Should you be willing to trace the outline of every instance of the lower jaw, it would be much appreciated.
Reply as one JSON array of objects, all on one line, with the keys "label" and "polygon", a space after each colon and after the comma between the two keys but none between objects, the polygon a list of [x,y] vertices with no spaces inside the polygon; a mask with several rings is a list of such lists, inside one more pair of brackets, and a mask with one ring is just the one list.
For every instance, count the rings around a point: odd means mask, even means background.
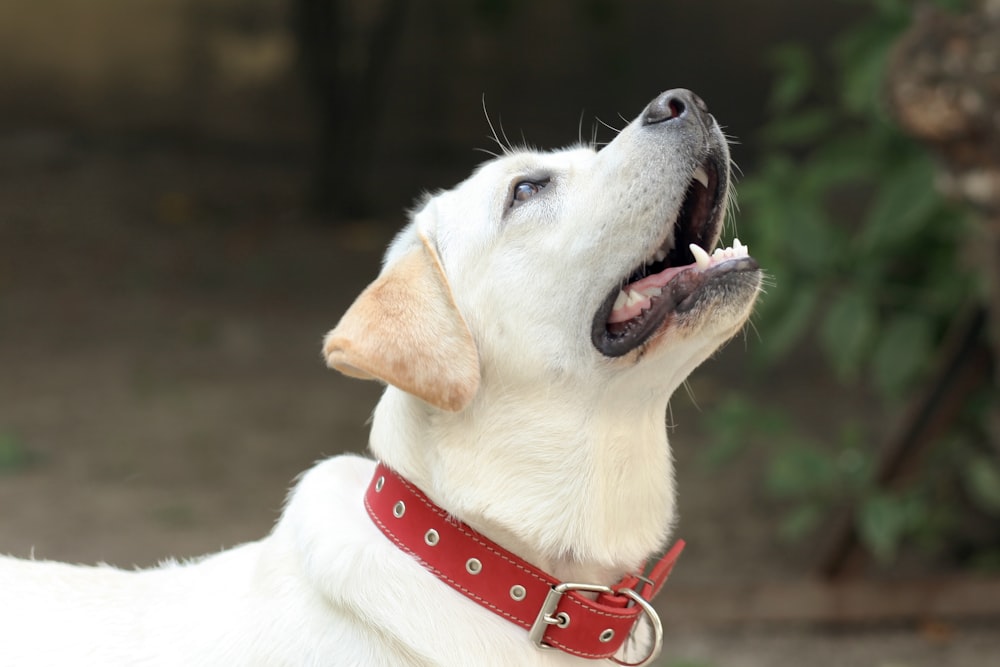
[{"label": "lower jaw", "polygon": [[[601,353],[609,357],[620,357],[640,348],[667,326],[674,312],[674,305],[665,301],[654,303],[652,308],[643,315],[639,321],[630,321],[621,323],[621,333],[616,332],[608,327],[619,328],[614,325],[610,325],[602,318],[595,319],[592,332],[592,342]],[[660,298],[667,299],[667,294]]]},{"label": "lower jaw", "polygon": [[[653,299],[651,307],[638,318],[623,322],[617,326],[607,322],[616,293],[608,296],[594,320],[592,327],[592,342],[599,352],[609,357],[620,357],[647,345],[649,341],[673,325],[677,315],[684,315],[698,308],[704,290],[748,271],[759,271],[759,264],[749,255],[724,259],[720,263],[703,270],[691,269],[685,270],[673,277],[663,288],[660,296]],[[619,328],[622,333],[617,333],[612,327]]]}]

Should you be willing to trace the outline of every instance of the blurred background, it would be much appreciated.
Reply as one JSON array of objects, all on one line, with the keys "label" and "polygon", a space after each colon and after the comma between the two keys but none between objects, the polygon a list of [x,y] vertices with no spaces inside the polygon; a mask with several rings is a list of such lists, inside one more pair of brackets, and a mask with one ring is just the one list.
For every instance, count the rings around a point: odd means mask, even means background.
[{"label": "blurred background", "polygon": [[659,605],[669,628],[663,666],[865,665],[888,667],[991,665],[1000,655],[1000,424],[996,391],[1000,325],[1000,5],[996,0],[794,2],[553,0],[89,0],[5,0],[0,6],[0,552],[26,557],[147,566],[167,556],[190,557],[260,537],[272,526],[295,475],[323,456],[364,449],[368,418],[380,388],[327,372],[319,357],[320,339],[376,271],[381,252],[420,193],[453,186],[496,149],[488,120],[510,141],[545,148],[607,140],[661,90],[685,86],[699,93],[733,139],[739,209],[726,228],[727,241],[736,231],[769,273],[768,290],[750,328],[693,376],[666,418],[678,464],[680,522],[676,533],[690,544]]}]

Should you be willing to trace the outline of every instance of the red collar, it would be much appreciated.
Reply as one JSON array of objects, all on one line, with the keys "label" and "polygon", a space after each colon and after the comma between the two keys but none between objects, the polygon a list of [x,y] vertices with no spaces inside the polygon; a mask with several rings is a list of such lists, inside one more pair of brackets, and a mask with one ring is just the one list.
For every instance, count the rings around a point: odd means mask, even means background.
[{"label": "red collar", "polygon": [[[662,643],[662,626],[650,602],[665,582],[684,545],[679,540],[652,569],[649,576],[627,575],[614,586],[561,582],[476,532],[435,505],[419,489],[379,462],[365,497],[365,505],[372,520],[395,545],[416,559],[439,578],[474,601],[527,630],[529,639],[542,649],[555,648],[580,657],[594,659],[611,658],[627,640],[641,618],[646,615],[654,631],[653,646],[649,656],[634,665],[648,665],[658,656]],[[585,596],[583,592],[597,593],[595,600]]]}]

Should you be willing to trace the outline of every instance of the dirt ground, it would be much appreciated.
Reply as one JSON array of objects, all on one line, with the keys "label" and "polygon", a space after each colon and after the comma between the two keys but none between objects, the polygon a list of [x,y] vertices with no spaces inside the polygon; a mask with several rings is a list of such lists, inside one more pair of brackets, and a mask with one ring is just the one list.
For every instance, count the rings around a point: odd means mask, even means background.
[{"label": "dirt ground", "polygon": [[[191,557],[260,537],[269,530],[296,475],[322,456],[365,449],[366,421],[380,391],[376,385],[345,379],[322,366],[319,342],[357,292],[376,272],[380,253],[403,218],[324,228],[298,211],[305,174],[300,165],[171,150],[154,146],[96,147],[66,135],[45,132],[0,137],[0,553],[87,563],[102,561],[126,567],[152,565],[166,556]],[[678,462],[681,519],[677,533],[690,543],[671,583],[690,586],[806,577],[813,553],[809,545],[790,547],[774,540],[774,507],[760,492],[758,459],[718,471],[697,464],[713,405],[731,385],[749,383],[743,360],[751,338],[733,344],[696,373],[690,384],[697,406],[682,391],[672,404],[673,444]],[[695,626],[668,628],[664,667],[850,666],[869,667],[983,667],[1000,662],[1000,633],[996,626],[953,626],[947,633],[929,634],[909,625],[867,628],[763,627],[716,629]],[[801,372],[790,370],[774,374],[762,390],[820,423],[834,419],[822,398],[823,383],[814,379],[803,393]],[[670,605],[669,585],[660,604]]]}]

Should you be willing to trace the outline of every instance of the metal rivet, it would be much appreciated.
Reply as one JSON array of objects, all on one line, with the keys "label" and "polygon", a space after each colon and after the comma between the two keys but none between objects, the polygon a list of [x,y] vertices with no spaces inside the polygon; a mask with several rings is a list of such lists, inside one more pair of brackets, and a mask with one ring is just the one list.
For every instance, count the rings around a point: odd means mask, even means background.
[{"label": "metal rivet", "polygon": [[562,628],[567,628],[570,624],[570,617],[568,613],[564,612],[559,612],[555,617],[557,627]]},{"label": "metal rivet", "polygon": [[526,595],[526,591],[524,587],[520,585],[515,585],[511,587],[509,594],[511,598],[516,601],[521,601],[525,599]]},{"label": "metal rivet", "polygon": [[482,568],[482,564],[478,559],[474,558],[469,558],[466,563],[466,570],[471,574],[475,575],[481,572]]},{"label": "metal rivet", "polygon": [[384,485],[385,479],[383,475],[377,478],[374,488],[376,492],[380,492]]},{"label": "metal rivet", "polygon": [[613,638],[615,634],[613,629],[609,628],[603,631],[599,636],[599,641],[603,643],[607,643]]},{"label": "metal rivet", "polygon": [[394,506],[392,511],[393,515],[397,518],[402,518],[404,514],[406,509],[404,501],[398,501]]},{"label": "metal rivet", "polygon": [[439,535],[437,531],[433,529],[429,529],[425,534],[424,539],[425,543],[430,546],[435,546],[439,541]]}]

